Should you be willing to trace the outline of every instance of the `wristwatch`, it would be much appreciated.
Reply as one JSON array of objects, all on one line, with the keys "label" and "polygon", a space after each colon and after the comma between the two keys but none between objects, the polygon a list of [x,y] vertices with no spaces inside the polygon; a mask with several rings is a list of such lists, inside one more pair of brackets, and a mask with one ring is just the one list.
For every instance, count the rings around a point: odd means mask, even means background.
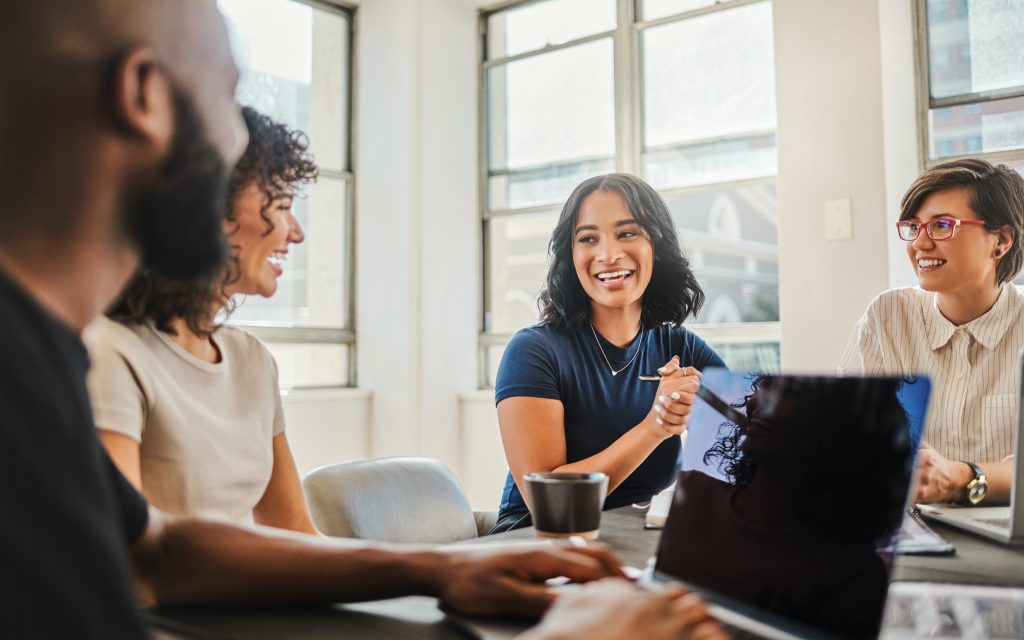
[{"label": "wristwatch", "polygon": [[984,499],[987,493],[988,485],[986,476],[983,470],[975,463],[963,461],[971,468],[974,474],[973,479],[968,482],[964,489],[964,495],[958,503],[968,506],[974,506],[980,504]]}]

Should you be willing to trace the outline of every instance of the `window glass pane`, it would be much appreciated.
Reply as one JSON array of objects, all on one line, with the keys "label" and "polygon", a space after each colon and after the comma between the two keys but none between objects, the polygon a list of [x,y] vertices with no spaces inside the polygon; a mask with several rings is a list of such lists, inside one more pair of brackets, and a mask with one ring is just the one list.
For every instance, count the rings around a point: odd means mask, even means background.
[{"label": "window glass pane", "polygon": [[614,157],[615,139],[612,45],[611,38],[497,66],[488,71],[489,168],[491,172],[530,168],[562,161]]},{"label": "window glass pane", "polygon": [[504,353],[507,345],[503,345],[486,347],[486,354],[488,370],[487,384],[489,388],[494,388],[497,375],[497,371]]},{"label": "window glass pane", "polygon": [[329,386],[349,386],[352,382],[349,378],[350,346],[340,344],[294,344],[272,343],[266,345],[278,364],[280,387],[286,388]]},{"label": "window glass pane", "polygon": [[935,159],[959,155],[983,153],[1024,148],[1024,97],[930,110],[929,117],[931,158]]},{"label": "window glass pane", "polygon": [[711,345],[732,371],[750,371],[770,373],[777,373],[780,369],[780,347],[778,342],[730,343],[716,343],[712,342]]},{"label": "window glass pane", "polygon": [[519,208],[563,202],[577,185],[588,177],[613,172],[615,169],[614,158],[584,160],[541,167],[524,171],[502,173],[489,177],[489,210],[499,210]]},{"label": "window glass pane", "polygon": [[642,7],[642,19],[646,21],[657,19],[663,17],[709,6],[716,4],[719,0],[643,0]]},{"label": "window glass pane", "polygon": [[348,244],[346,222],[348,214],[347,182],[322,176],[318,182],[307,189],[307,193],[295,200],[293,212],[305,232],[306,242],[290,246],[283,274],[278,280],[278,289],[271,298],[250,297],[241,304],[230,318],[232,322],[255,322],[294,326],[329,327],[342,328],[348,325],[347,294],[348,282],[346,257]]},{"label": "window glass pane", "polygon": [[679,231],[682,244],[706,295],[706,301],[695,322],[707,324],[778,321],[778,217],[776,189],[774,184],[725,190],[713,190],[668,197],[666,201]]},{"label": "window glass pane", "polygon": [[777,173],[777,157],[774,132],[761,135],[743,136],[702,144],[682,146],[670,146],[655,150],[650,150],[644,154],[644,178],[657,189],[681,187],[759,177],[772,176]]},{"label": "window glass pane", "polygon": [[236,60],[243,72],[238,91],[238,100],[308,134],[312,150],[321,168],[339,171],[347,170],[347,131],[348,19],[345,15],[318,9],[290,0],[219,0],[219,6],[225,16]]},{"label": "window glass pane", "polygon": [[548,0],[543,2],[530,3],[492,14],[487,21],[487,50],[489,59],[505,57],[571,41],[583,37],[616,29],[616,0]]},{"label": "window glass pane", "polygon": [[651,28],[643,33],[645,167],[653,181],[663,186],[725,180],[775,173],[774,129],[776,121],[771,4],[757,3]]},{"label": "window glass pane", "polygon": [[931,96],[938,98],[1024,85],[1024,49],[1021,45],[1021,35],[1024,31],[1024,0],[928,0],[927,7],[929,63]]},{"label": "window glass pane", "polygon": [[536,300],[543,285],[548,265],[547,251],[548,243],[558,217],[558,212],[511,215],[492,218],[488,221],[489,279],[490,307],[487,311],[488,319],[486,330],[495,333],[512,333],[519,329],[537,322],[538,316]]}]

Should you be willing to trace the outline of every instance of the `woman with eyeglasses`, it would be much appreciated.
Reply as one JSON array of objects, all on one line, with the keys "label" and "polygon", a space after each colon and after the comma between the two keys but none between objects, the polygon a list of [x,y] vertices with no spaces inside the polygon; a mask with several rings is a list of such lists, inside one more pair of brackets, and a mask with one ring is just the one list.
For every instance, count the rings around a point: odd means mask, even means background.
[{"label": "woman with eyeglasses", "polygon": [[1024,179],[1011,168],[974,158],[947,162],[924,172],[909,188],[901,203],[902,214],[896,230],[905,245],[920,286],[886,291],[872,302],[854,331],[839,370],[851,374],[926,374],[932,378],[932,399],[918,466],[918,503],[959,502],[970,505],[1007,503],[1013,476],[1012,448],[1017,417],[1019,373],[1018,360],[1024,344],[1024,294],[1012,282],[1024,263],[1024,252],[1020,240],[1024,231]]},{"label": "woman with eyeglasses", "polygon": [[550,242],[551,263],[540,299],[541,323],[517,332],[502,357],[496,381],[496,403],[503,445],[510,468],[494,533],[531,524],[521,487],[525,474],[538,471],[603,472],[610,477],[605,509],[646,501],[673,482],[681,435],[686,428],[701,369],[725,364],[704,341],[680,325],[703,304],[704,295],[682,251],[667,206],[652,187],[631,174],[610,174],[587,179],[574,190],[563,208]]}]

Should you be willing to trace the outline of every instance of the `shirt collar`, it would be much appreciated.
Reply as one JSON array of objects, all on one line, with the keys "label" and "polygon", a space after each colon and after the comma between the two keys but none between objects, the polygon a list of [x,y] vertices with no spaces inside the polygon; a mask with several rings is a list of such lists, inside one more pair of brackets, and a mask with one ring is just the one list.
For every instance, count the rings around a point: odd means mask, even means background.
[{"label": "shirt collar", "polygon": [[1004,283],[995,302],[989,311],[967,324],[966,329],[978,342],[988,349],[992,349],[999,344],[1014,319],[1013,307],[1019,294],[1015,286],[1011,283]]},{"label": "shirt collar", "polygon": [[[1011,308],[1019,295],[1012,283],[1004,283],[994,304],[987,312],[962,327],[985,348],[991,349],[999,344],[1014,318]],[[925,311],[925,322],[931,349],[936,350],[946,345],[958,328],[940,313],[937,303],[937,296],[933,294],[930,298],[930,303]]]}]

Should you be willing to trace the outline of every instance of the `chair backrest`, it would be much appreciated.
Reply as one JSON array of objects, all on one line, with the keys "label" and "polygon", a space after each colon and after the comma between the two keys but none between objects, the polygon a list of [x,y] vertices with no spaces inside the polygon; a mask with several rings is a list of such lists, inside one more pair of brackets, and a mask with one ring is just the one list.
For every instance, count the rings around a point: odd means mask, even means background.
[{"label": "chair backrest", "polygon": [[434,459],[401,457],[365,460],[327,465],[311,472],[302,480],[312,516],[317,528],[327,535],[392,542],[418,542],[445,543],[477,537],[477,527],[473,512],[459,482],[447,467]]}]

